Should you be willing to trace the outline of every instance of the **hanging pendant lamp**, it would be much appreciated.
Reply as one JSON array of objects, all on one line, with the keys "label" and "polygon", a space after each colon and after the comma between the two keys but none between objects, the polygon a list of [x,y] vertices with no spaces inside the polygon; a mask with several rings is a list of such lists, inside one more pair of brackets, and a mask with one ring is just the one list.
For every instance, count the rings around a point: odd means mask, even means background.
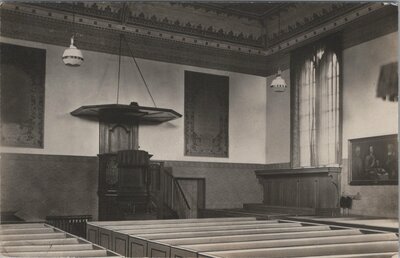
[{"label": "hanging pendant lamp", "polygon": [[81,65],[82,64],[84,60],[82,52],[74,45],[75,22],[75,16],[74,3],[72,3],[73,13],[73,35],[72,35],[70,44],[69,48],[65,49],[65,50],[62,56],[62,59],[65,65],[70,66],[76,67]]},{"label": "hanging pendant lamp", "polygon": [[70,66],[76,67],[81,65],[82,64],[84,60],[81,50],[78,49],[74,44],[74,36],[72,36],[71,39],[71,43],[69,48],[65,49],[64,53],[63,54],[62,59],[65,65]]},{"label": "hanging pendant lamp", "polygon": [[[286,90],[287,86],[286,82],[285,81],[281,76],[282,73],[279,67],[278,70],[278,71],[276,76],[272,82],[271,83],[270,87],[276,92],[283,92]],[[279,36],[281,31],[280,28],[280,13],[279,11],[278,22],[278,38]]]},{"label": "hanging pendant lamp", "polygon": [[276,92],[284,92],[287,87],[287,85],[285,81],[281,76],[281,70],[279,69],[277,74],[275,78],[272,82],[270,86]]}]

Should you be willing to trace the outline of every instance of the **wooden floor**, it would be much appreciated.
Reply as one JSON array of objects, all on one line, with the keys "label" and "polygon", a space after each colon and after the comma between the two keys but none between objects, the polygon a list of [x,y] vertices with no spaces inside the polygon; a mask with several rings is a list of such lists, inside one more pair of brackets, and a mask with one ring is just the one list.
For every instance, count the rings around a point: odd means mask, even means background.
[{"label": "wooden floor", "polygon": [[0,256],[3,257],[120,257],[119,255],[104,248],[94,244],[86,240],[72,235],[46,224],[40,223],[23,223],[19,224],[0,224]]},{"label": "wooden floor", "polygon": [[308,222],[285,219],[267,220],[258,220],[253,217],[239,217],[219,218],[176,220],[89,222],[87,228],[88,240],[128,257],[230,257],[350,257],[391,257],[397,254],[398,248],[398,235],[392,232],[339,225],[334,224],[330,225],[325,221],[321,224],[317,219],[310,222],[311,218],[305,216],[301,218]]}]

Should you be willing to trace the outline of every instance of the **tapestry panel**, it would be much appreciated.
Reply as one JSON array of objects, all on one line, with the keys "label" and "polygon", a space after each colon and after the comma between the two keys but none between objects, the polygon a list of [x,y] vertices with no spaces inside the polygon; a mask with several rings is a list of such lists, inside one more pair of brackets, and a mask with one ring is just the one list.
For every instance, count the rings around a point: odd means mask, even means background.
[{"label": "tapestry panel", "polygon": [[1,103],[1,133],[1,145],[5,146],[39,148],[43,148],[44,107],[45,82],[46,54],[46,50],[8,44],[0,43],[0,55],[1,89],[0,93]]},{"label": "tapestry panel", "polygon": [[229,77],[193,72],[189,71],[185,71],[185,135],[185,155],[190,156],[227,157],[228,157],[229,125]]}]

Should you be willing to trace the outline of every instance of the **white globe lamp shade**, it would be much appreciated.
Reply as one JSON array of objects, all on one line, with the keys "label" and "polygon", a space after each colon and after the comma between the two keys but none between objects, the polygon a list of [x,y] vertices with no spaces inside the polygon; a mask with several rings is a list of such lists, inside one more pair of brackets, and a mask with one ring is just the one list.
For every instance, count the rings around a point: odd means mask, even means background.
[{"label": "white globe lamp shade", "polygon": [[84,60],[82,52],[74,45],[74,39],[72,36],[71,40],[71,44],[69,48],[65,49],[64,53],[63,54],[62,59],[65,65],[70,66],[76,67],[81,65],[82,64]]},{"label": "white globe lamp shade", "polygon": [[281,70],[278,70],[277,76],[275,77],[270,86],[275,92],[284,92],[286,90],[287,86],[286,82],[285,81],[281,76]]}]

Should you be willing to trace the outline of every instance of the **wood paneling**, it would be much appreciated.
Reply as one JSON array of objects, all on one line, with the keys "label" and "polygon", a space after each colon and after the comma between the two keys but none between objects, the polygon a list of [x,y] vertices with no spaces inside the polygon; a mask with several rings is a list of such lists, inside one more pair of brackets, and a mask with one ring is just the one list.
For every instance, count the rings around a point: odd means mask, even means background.
[{"label": "wood paneling", "polygon": [[138,123],[112,123],[104,122],[100,121],[99,126],[100,131],[99,134],[99,154],[106,153],[115,152],[121,150],[138,149]]},{"label": "wood paneling", "polygon": [[274,206],[308,208],[316,209],[316,213],[334,213],[338,212],[339,207],[338,203],[340,190],[338,187],[340,168],[310,168],[308,169],[290,169],[268,170],[260,170],[256,171],[257,176],[264,189],[264,196],[263,203],[267,205]]},{"label": "wood paneling", "polygon": [[1,201],[1,211],[18,211],[17,215],[26,220],[33,221],[44,220],[46,216],[51,215],[63,216],[72,215],[92,215],[94,219],[97,219],[97,189],[98,161],[97,157],[90,157],[57,155],[20,154],[12,153],[1,153],[1,173],[0,177]]}]

